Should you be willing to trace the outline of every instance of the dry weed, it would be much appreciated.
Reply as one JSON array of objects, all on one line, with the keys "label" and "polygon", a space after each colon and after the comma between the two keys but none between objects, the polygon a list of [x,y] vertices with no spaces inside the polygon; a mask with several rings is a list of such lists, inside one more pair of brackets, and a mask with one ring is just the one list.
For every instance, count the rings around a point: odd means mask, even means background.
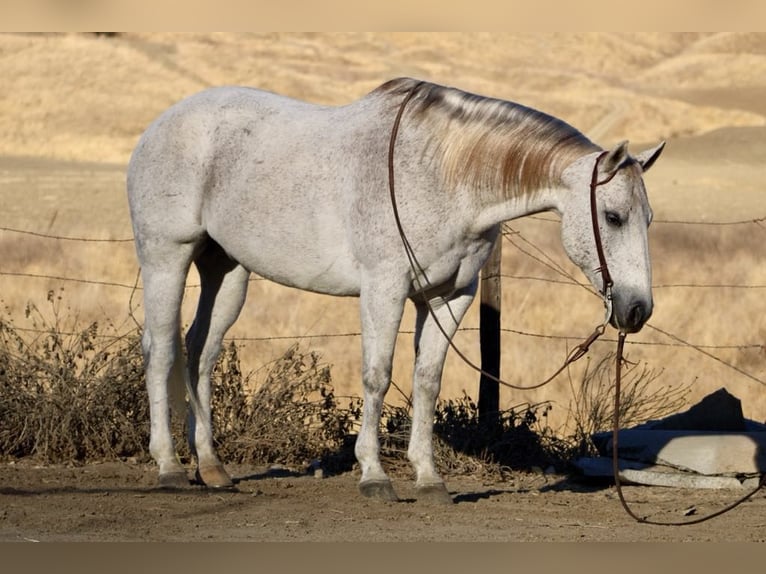
[{"label": "dry weed", "polygon": [[[611,352],[598,359],[593,364],[589,361],[579,383],[575,383],[570,376],[569,380],[572,396],[569,409],[574,428],[572,439],[582,454],[595,453],[591,437],[594,433],[609,430],[613,427],[614,411],[614,392],[615,380],[614,375],[615,353]],[[638,364],[625,363],[622,377],[619,415],[620,427],[625,428],[651,420],[661,418],[678,411],[685,405],[687,396],[691,389],[691,384],[677,386],[661,385],[656,382],[664,371],[650,368],[646,363]]]},{"label": "dry weed", "polygon": [[120,335],[104,335],[98,324],[94,322],[81,329],[76,317],[70,316],[63,307],[62,294],[48,293],[49,317],[33,304],[27,306],[26,317],[31,325],[29,329],[18,328],[9,315],[0,320],[0,421],[0,456],[35,456],[47,462],[92,460],[125,456],[144,456],[148,438],[148,408],[143,383],[140,347],[136,333]]},{"label": "dry weed", "polygon": [[[503,479],[512,471],[519,470],[529,471],[535,468],[545,468],[551,465],[564,466],[570,450],[568,441],[555,437],[545,421],[550,407],[549,403],[519,405],[498,413],[496,417],[488,419],[480,418],[477,405],[465,392],[460,399],[439,400],[435,414],[434,435],[434,458],[440,471],[448,475],[470,475]],[[410,406],[391,406],[385,404],[381,446],[383,456],[395,471],[407,471],[406,452],[411,426]]]},{"label": "dry weed", "polygon": [[225,460],[240,462],[264,461],[276,462],[295,467],[304,467],[318,460],[327,461],[327,467],[344,447],[346,440],[358,418],[359,412],[353,408],[341,408],[334,393],[329,365],[322,363],[318,354],[313,352],[301,352],[296,344],[269,367],[263,381],[256,385],[257,390],[249,397],[243,390],[250,387],[253,373],[242,375],[236,344],[230,343],[224,350],[215,371],[215,389],[213,403],[215,437],[220,453]]},{"label": "dry weed", "polygon": [[[108,334],[94,321],[83,328],[76,317],[63,305],[63,291],[48,294],[48,309],[44,312],[32,303],[27,305],[26,318],[30,327],[18,327],[7,310],[0,325],[0,457],[32,457],[45,462],[79,462],[126,457],[148,459],[149,419],[139,332],[135,330],[119,335]],[[252,374],[242,375],[237,347],[232,343],[225,348],[215,368],[213,405],[215,440],[224,459],[234,462],[264,461],[298,465],[327,456],[341,448],[355,419],[353,410],[338,408],[331,382],[329,366],[321,363],[316,353],[302,353],[295,346],[270,366],[262,383],[251,397],[246,394]],[[183,456],[188,457],[182,421],[175,421],[175,438]],[[110,324],[106,332],[116,329]]]}]

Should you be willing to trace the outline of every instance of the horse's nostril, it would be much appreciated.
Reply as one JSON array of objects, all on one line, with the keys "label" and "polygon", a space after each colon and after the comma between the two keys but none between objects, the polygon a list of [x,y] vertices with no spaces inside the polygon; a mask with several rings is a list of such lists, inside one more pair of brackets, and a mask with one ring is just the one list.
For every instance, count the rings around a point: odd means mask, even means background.
[{"label": "horse's nostril", "polygon": [[642,302],[635,302],[630,308],[628,315],[628,321],[630,326],[634,328],[641,327],[648,318],[647,306]]}]

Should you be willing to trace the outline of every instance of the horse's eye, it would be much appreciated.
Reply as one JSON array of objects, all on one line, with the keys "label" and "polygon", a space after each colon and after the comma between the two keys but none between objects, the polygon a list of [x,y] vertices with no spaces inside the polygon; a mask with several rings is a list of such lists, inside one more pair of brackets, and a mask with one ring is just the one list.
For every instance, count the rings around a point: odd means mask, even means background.
[{"label": "horse's eye", "polygon": [[614,212],[609,211],[605,213],[605,218],[608,224],[614,227],[621,227],[623,223],[622,219],[618,214]]}]

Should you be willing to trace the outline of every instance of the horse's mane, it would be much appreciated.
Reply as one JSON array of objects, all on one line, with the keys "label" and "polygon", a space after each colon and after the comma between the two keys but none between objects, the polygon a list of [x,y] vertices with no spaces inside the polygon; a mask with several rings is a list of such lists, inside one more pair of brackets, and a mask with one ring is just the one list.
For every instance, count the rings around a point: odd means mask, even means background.
[{"label": "horse's mane", "polygon": [[[429,83],[421,83],[409,103],[406,116],[427,123],[433,136],[432,144],[440,150],[441,166],[446,184],[451,187],[462,183],[480,191],[512,197],[559,184],[562,171],[577,158],[600,149],[580,132],[565,122],[539,111],[511,102],[472,94],[456,89]],[[415,79],[403,78],[387,82],[375,91],[402,97],[418,83]]]}]

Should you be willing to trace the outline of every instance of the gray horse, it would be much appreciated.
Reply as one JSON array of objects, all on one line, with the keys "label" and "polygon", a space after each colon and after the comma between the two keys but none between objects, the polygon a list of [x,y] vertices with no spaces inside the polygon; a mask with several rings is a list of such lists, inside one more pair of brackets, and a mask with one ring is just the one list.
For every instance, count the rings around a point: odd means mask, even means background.
[{"label": "gray horse", "polygon": [[[213,488],[232,484],[213,447],[210,410],[211,374],[225,335],[243,308],[250,272],[284,285],[326,294],[359,297],[362,335],[363,419],[354,451],[361,466],[360,492],[393,501],[397,496],[380,462],[378,433],[384,396],[389,388],[395,342],[406,300],[412,299],[417,310],[412,429],[407,456],[415,469],[418,496],[447,502],[451,499],[433,461],[432,440],[434,410],[449,342],[435,321],[436,317],[451,338],[474,297],[479,273],[504,221],[543,211],[559,213],[564,250],[599,290],[602,286],[591,221],[589,186],[592,172],[609,181],[598,189],[597,215],[604,253],[614,280],[612,326],[629,333],[640,329],[652,312],[651,273],[646,232],[652,217],[642,176],[659,156],[664,144],[632,157],[625,142],[606,153],[565,122],[524,106],[406,78],[386,83],[358,101],[337,108],[314,105],[256,89],[233,87],[213,88],[187,98],[164,112],[143,134],[129,162],[127,187],[136,245],[144,282],[145,325],[143,343],[151,416],[150,451],[158,464],[160,485],[188,485],[187,473],[178,460],[170,430],[170,407],[184,409],[185,393],[191,409],[189,440],[197,459],[197,478]],[[181,347],[180,310],[187,273],[194,262],[201,278],[201,294],[195,319],[187,335],[188,366],[184,368]],[[412,95],[401,119],[393,162],[399,218],[422,270],[413,270],[396,226],[388,185],[388,150],[394,120],[406,96]]]}]

